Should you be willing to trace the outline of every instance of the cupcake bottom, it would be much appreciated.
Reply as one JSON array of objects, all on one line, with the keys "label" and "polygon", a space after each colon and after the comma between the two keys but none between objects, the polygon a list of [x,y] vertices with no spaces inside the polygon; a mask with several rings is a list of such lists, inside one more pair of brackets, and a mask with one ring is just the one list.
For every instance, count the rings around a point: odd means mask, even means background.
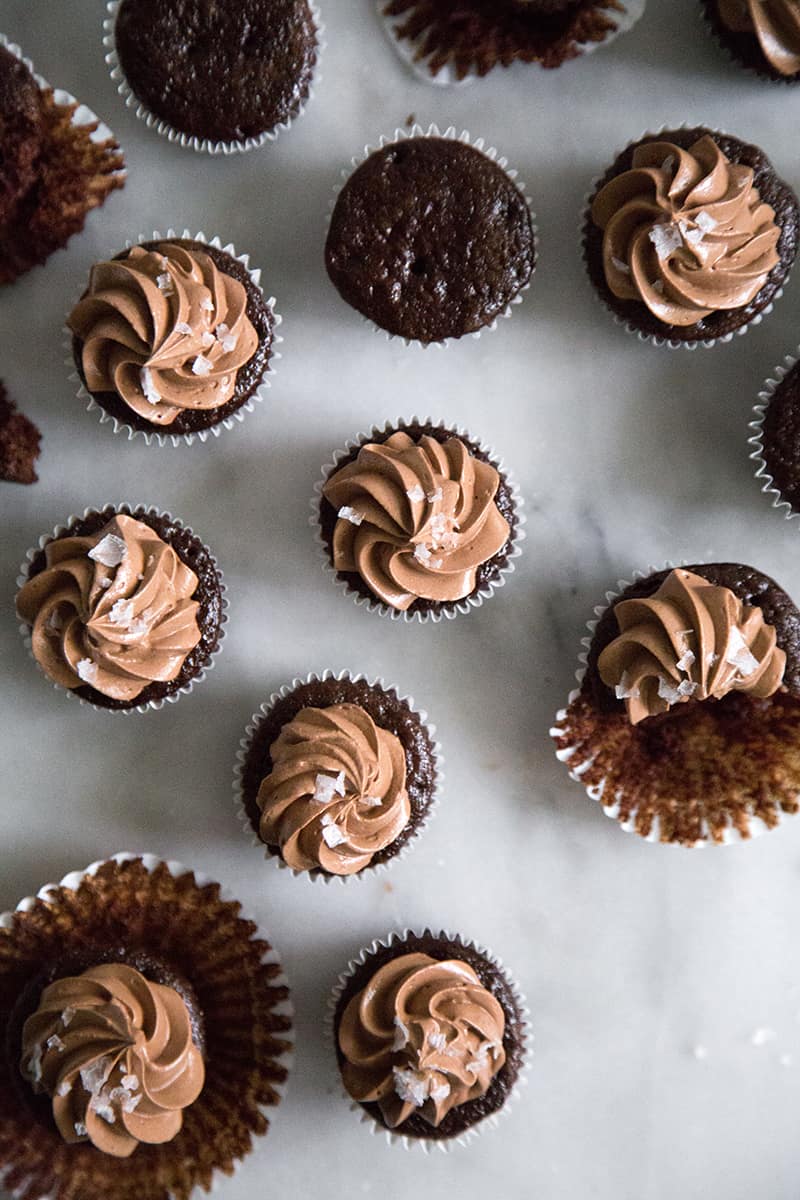
[{"label": "cupcake bottom", "polygon": [[[142,1200],[185,1200],[196,1185],[207,1189],[216,1169],[230,1175],[237,1160],[251,1150],[252,1136],[269,1128],[262,1109],[276,1105],[287,1076],[288,988],[268,943],[256,937],[255,925],[241,917],[239,903],[221,898],[219,884],[203,882],[183,868],[150,857],[120,855],[48,887],[0,919],[0,1174],[3,1187],[26,1200],[47,1196],[57,1200]],[[18,1033],[26,1004],[34,1004],[37,985],[85,961],[125,960],[158,981],[159,975],[182,988],[206,1051],[206,1081],[198,1100],[184,1111],[183,1128],[173,1140],[162,1145],[140,1145],[124,1164],[84,1143],[67,1145],[57,1132],[47,1103],[27,1091],[20,1075]]]}]

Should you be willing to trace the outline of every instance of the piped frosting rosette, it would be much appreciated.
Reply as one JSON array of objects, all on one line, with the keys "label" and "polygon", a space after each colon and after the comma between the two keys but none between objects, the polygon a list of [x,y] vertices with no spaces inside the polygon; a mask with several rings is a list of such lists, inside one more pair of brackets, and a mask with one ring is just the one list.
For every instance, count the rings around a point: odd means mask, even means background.
[{"label": "piped frosting rosette", "polygon": [[707,24],[719,45],[740,66],[753,73],[776,82],[792,84],[800,81],[800,11],[795,0],[701,0]]}]

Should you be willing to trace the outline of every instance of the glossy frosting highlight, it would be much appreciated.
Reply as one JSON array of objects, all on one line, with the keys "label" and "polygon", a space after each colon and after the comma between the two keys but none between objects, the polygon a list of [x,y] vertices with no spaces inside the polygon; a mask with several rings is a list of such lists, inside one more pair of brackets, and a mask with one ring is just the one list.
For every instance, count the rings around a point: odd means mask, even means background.
[{"label": "glossy frosting highlight", "polygon": [[769,64],[780,74],[787,77],[800,73],[800,5],[797,0],[718,0],[718,11],[721,22],[732,32],[756,35],[762,51]]}]

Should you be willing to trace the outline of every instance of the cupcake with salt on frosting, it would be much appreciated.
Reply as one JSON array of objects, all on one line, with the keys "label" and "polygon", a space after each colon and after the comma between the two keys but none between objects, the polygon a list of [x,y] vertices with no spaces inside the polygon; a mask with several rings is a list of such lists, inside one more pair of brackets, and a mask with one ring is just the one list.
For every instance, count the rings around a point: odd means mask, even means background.
[{"label": "cupcake with salt on frosting", "polygon": [[706,21],[717,41],[736,63],[764,78],[783,83],[800,83],[800,7],[795,0],[701,0]]}]

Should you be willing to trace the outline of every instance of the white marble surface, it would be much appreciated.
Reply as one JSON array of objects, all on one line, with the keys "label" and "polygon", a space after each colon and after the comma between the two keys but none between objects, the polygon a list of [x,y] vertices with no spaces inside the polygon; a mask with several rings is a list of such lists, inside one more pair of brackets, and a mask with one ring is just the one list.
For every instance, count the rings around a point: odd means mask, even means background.
[{"label": "white marble surface", "polygon": [[[233,160],[199,158],[151,135],[122,104],[105,72],[100,46],[101,0],[2,0],[0,24],[49,79],[86,100],[113,128],[126,150],[130,180],[69,248],[0,296],[0,375],[44,432],[39,485],[2,487],[2,647],[0,909],[68,870],[120,849],[147,849],[197,867],[231,884],[280,948],[295,990],[297,1067],[270,1134],[218,1193],[227,1200],[322,1190],[331,1197],[370,1195],[559,1200],[795,1200],[800,1163],[795,1122],[800,1076],[800,947],[795,919],[800,880],[800,819],[748,846],[690,852],[645,844],[608,821],[554,760],[546,729],[571,685],[582,626],[605,589],[634,568],[671,557],[748,559],[800,596],[797,528],[778,519],[751,477],[745,425],[761,379],[797,341],[798,277],[765,323],[732,344],[690,354],[646,347],[617,329],[591,296],[576,250],[577,215],[590,180],[617,148],[645,129],[688,120],[722,127],[762,144],[789,182],[800,188],[796,133],[800,91],[762,85],[727,64],[702,29],[695,0],[652,0],[638,27],[611,47],[552,74],[516,69],[454,92],[432,89],[408,76],[376,23],[371,0],[327,0],[324,77],[305,119],[277,144]],[[541,233],[541,262],[524,304],[493,334],[438,353],[387,343],[341,302],[324,276],[321,241],[330,191],[349,156],[411,115],[480,133],[507,153],[534,195]],[[176,450],[125,443],[76,405],[62,365],[61,321],[91,262],[137,234],[172,224],[224,235],[251,253],[285,318],[284,356],[270,401],[220,441]],[[352,951],[391,928],[428,922],[460,930],[488,944],[513,967],[532,1005],[537,1050],[526,1095],[498,1129],[453,1156],[407,1155],[368,1135],[335,1092],[320,1023],[329,986]],[[412,693],[437,724],[447,757],[447,788],[437,819],[410,857],[382,879],[326,889],[277,871],[243,840],[230,805],[231,761],[243,726],[260,701],[291,676],[330,666],[380,674]],[[27,658],[13,618],[13,578],[26,547],[69,512],[123,497],[158,504],[190,522],[220,556],[231,591],[230,629],[218,667],[193,695],[155,715],[115,719],[81,708],[47,686]],[[528,539],[518,572],[485,609],[441,626],[410,627],[373,618],[345,600],[320,571],[307,525],[308,496],[327,453],[365,425],[417,411],[465,424],[507,458],[528,498]],[[762,1026],[778,1035],[759,1049],[750,1038]]]}]

